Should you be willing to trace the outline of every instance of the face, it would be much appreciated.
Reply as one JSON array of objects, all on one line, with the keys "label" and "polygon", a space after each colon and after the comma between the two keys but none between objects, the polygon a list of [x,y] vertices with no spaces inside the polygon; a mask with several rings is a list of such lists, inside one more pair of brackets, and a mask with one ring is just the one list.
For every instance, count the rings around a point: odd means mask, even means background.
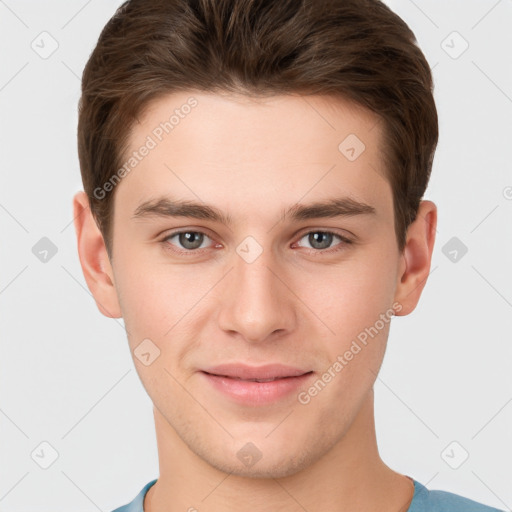
[{"label": "face", "polygon": [[[198,93],[177,93],[155,101],[133,127],[127,159],[138,150],[137,163],[115,188],[112,266],[115,287],[137,370],[159,416],[195,454],[218,469],[240,475],[280,477],[290,475],[319,459],[341,440],[368,399],[384,356],[392,308],[395,301],[401,258],[394,229],[392,192],[383,169],[380,147],[381,126],[373,114],[341,100],[324,97],[278,96],[263,100]],[[177,108],[172,128],[165,123]],[[183,107],[191,96],[197,102],[190,108]]]}]

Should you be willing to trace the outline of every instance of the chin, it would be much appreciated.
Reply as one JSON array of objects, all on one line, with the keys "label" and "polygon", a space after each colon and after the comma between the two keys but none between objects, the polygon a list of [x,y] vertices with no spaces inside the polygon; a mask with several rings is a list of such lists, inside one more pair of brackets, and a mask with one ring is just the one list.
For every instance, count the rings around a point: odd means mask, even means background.
[{"label": "chin", "polygon": [[292,447],[283,438],[271,440],[263,437],[256,439],[252,437],[254,443],[250,441],[251,437],[239,438],[231,444],[221,446],[217,445],[212,449],[212,444],[189,446],[198,456],[211,466],[223,472],[236,476],[255,479],[282,478],[291,476],[305,469],[319,459],[331,448],[327,439],[318,439],[313,443],[307,441],[301,442],[297,439]]},{"label": "chin", "polygon": [[307,467],[312,462],[302,454],[291,458],[289,454],[282,454],[282,457],[274,453],[271,460],[265,460],[263,458],[251,465],[244,465],[243,463],[223,460],[216,460],[210,456],[206,461],[211,465],[222,471],[232,475],[247,478],[263,479],[288,477],[293,475]]}]

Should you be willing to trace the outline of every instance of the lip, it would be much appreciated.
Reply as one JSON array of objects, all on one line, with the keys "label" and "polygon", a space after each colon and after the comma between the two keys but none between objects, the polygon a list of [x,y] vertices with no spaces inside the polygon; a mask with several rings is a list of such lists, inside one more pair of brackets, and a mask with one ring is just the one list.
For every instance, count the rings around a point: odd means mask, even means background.
[{"label": "lip", "polygon": [[251,366],[241,363],[229,363],[203,369],[204,372],[215,375],[246,380],[255,379],[266,379],[292,377],[296,377],[309,372],[308,370],[281,364],[269,364],[261,366]]},{"label": "lip", "polygon": [[[213,389],[237,403],[254,406],[269,404],[285,398],[302,386],[314,375],[314,371],[301,369],[279,364],[274,364],[256,367],[239,364],[226,364],[199,371]],[[260,382],[250,379],[275,379],[267,382]]]}]

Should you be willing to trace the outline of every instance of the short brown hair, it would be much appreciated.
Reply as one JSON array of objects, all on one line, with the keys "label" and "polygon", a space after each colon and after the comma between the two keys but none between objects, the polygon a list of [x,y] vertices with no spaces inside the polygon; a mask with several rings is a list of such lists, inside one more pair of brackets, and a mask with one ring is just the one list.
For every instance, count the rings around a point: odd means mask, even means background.
[{"label": "short brown hair", "polygon": [[172,92],[191,90],[243,93],[249,96],[264,96],[293,93],[334,95],[354,102],[376,113],[383,122],[383,161],[393,193],[396,237],[401,251],[404,246],[407,227],[415,219],[420,201],[428,184],[438,137],[438,119],[434,100],[431,70],[411,30],[404,21],[379,0],[130,0],[123,3],[105,26],[83,72],[78,127],[78,152],[84,189],[89,199],[92,212],[105,241],[110,257],[112,253],[112,208],[114,190],[102,198],[96,193],[122,165],[133,123],[152,100]]}]

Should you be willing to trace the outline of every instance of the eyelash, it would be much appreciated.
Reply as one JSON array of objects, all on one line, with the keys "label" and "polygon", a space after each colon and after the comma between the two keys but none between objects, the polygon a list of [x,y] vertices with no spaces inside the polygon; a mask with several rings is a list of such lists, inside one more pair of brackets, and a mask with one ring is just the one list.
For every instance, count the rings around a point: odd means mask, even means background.
[{"label": "eyelash", "polygon": [[[326,249],[308,249],[308,252],[316,254],[331,254],[343,250],[343,246],[352,244],[354,242],[346,237],[332,231],[324,230],[312,230],[302,234],[299,239],[299,241],[306,236],[312,233],[316,233],[329,234],[339,238],[341,242],[333,247]],[[207,234],[201,231],[185,229],[187,230],[178,230],[166,235],[161,241],[165,249],[179,255],[192,256],[202,252],[203,250],[208,248],[182,250],[174,248],[170,248],[171,245],[169,241],[172,238],[183,233],[189,233],[202,234],[211,239]]]}]

